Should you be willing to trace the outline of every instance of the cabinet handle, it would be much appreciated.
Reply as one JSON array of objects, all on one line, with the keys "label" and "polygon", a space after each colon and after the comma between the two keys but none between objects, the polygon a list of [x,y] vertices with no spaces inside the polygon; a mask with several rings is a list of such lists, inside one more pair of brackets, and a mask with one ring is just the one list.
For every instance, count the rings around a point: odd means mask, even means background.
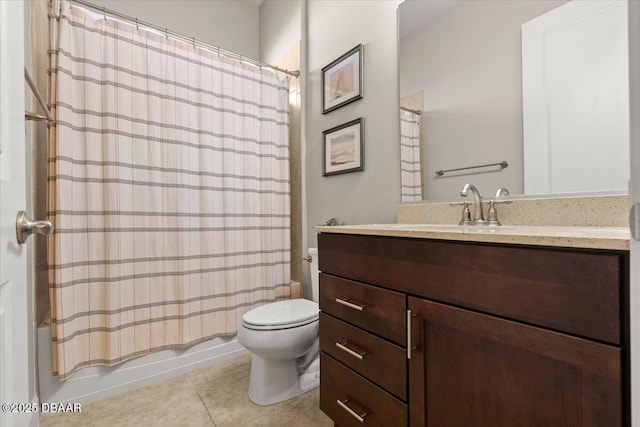
[{"label": "cabinet handle", "polygon": [[[406,341],[407,359],[411,359],[413,349],[414,350],[418,350],[418,347],[421,337],[420,333],[418,333],[416,341],[417,345],[413,345],[413,331],[412,333],[413,328],[412,319],[418,317],[418,315],[411,312],[411,310],[407,310],[407,317],[406,321],[407,329],[407,337]],[[419,328],[421,324],[419,320],[417,324]]]},{"label": "cabinet handle", "polygon": [[348,343],[348,342],[341,343],[337,342],[335,344],[337,348],[341,349],[342,350],[356,358],[360,360],[364,360],[364,357],[367,353],[363,351],[361,352],[357,352],[347,347]]},{"label": "cabinet handle", "polygon": [[363,311],[364,310],[366,306],[364,305],[360,305],[352,303],[346,300],[339,298],[335,298],[336,302],[343,305],[348,307],[359,311]]},{"label": "cabinet handle", "polygon": [[361,423],[364,423],[364,418],[369,414],[365,411],[361,412],[361,414],[359,414],[349,407],[347,404],[349,401],[348,399],[342,400],[338,399],[337,401],[336,399],[337,404],[340,406],[351,415],[355,418]]},{"label": "cabinet handle", "polygon": [[411,322],[412,314],[411,310],[407,310],[407,322],[406,320],[407,328],[407,343],[406,341],[407,349],[407,359],[411,359],[412,342],[411,331],[412,333]]}]

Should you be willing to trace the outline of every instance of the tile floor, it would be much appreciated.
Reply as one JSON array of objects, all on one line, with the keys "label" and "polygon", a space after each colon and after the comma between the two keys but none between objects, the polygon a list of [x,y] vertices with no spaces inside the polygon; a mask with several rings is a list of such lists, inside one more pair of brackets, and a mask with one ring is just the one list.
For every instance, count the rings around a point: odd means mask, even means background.
[{"label": "tile floor", "polygon": [[331,427],[334,423],[318,409],[319,388],[291,400],[270,406],[259,406],[252,403],[247,396],[251,355],[242,355],[177,377],[98,401],[82,405],[82,412],[73,414],[60,414],[42,418],[40,427],[133,426],[174,427],[207,426],[212,427],[269,426]]}]

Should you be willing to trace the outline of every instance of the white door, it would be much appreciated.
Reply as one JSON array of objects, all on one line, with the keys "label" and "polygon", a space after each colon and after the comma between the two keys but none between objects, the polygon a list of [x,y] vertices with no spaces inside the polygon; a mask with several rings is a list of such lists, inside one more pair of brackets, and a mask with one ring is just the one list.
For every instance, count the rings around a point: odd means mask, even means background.
[{"label": "white door", "polygon": [[[0,404],[13,403],[29,403],[28,343],[31,338],[28,322],[28,309],[26,247],[17,243],[15,229],[16,213],[26,207],[24,92],[24,60],[23,1],[0,0]],[[4,405],[0,413],[0,427],[27,426],[33,413],[9,413]]]},{"label": "white door", "polygon": [[522,25],[523,134],[524,138],[524,185],[526,194],[557,193],[609,190],[627,190],[629,176],[628,163],[629,155],[628,60],[627,1],[584,1],[574,0]]}]

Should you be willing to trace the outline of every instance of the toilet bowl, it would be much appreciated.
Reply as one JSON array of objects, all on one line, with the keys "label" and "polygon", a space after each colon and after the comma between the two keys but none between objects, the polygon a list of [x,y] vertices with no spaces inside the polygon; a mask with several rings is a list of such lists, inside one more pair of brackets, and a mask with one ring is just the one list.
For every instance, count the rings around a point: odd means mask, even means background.
[{"label": "toilet bowl", "polygon": [[238,341],[253,354],[250,374],[249,397],[256,404],[267,405],[287,400],[312,389],[318,386],[318,373],[312,375],[313,379],[309,381],[309,375],[304,376],[307,370],[318,369],[316,361],[318,352],[318,319],[317,288],[318,284],[317,249],[311,248],[309,253],[313,260],[311,268],[312,284],[312,297],[315,301],[300,299],[287,300],[270,303],[251,310],[245,314],[237,336]]}]

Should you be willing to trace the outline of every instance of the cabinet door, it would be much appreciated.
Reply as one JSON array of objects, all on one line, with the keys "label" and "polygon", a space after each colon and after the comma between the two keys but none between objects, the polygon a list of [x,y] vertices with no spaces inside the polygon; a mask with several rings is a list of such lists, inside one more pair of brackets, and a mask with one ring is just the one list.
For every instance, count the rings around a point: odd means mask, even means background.
[{"label": "cabinet door", "polygon": [[412,312],[411,338],[412,352],[409,364],[409,389],[410,425],[435,427],[470,426],[618,426],[622,424],[622,407],[621,352],[618,348],[507,320],[416,298],[409,297],[409,308]]}]

